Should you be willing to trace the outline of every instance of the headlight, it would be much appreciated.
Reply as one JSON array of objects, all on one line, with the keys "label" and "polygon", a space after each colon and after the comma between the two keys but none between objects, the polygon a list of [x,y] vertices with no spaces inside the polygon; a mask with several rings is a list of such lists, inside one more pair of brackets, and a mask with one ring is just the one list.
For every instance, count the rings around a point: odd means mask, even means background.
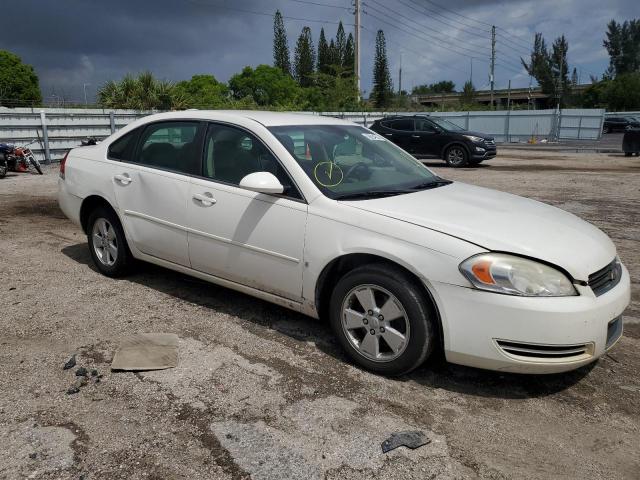
[{"label": "headlight", "polygon": [[460,264],[460,270],[476,288],[499,293],[523,296],[539,296],[552,297],[577,295],[575,288],[565,274],[553,268],[541,263],[516,256],[505,254],[482,254],[471,257]]},{"label": "headlight", "polygon": [[463,136],[471,141],[476,143],[480,143],[484,141],[484,138],[479,137],[470,135],[463,135]]}]

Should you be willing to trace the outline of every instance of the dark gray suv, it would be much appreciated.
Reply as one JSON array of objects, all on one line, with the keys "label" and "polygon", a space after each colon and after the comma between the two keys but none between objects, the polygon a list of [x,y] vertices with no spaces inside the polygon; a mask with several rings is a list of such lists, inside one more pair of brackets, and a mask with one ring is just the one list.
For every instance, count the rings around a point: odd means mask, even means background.
[{"label": "dark gray suv", "polygon": [[415,156],[433,156],[444,159],[450,167],[460,167],[477,165],[483,161],[496,156],[497,152],[496,145],[493,137],[482,133],[467,131],[443,118],[424,115],[415,115],[411,116],[390,116],[374,122],[371,129],[388,139]]}]

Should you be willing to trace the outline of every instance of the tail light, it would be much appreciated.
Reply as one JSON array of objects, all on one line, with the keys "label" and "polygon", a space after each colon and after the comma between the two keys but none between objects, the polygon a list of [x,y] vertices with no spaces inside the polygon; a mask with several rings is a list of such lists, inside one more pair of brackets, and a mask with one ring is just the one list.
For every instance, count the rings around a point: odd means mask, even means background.
[{"label": "tail light", "polygon": [[59,170],[59,174],[60,178],[64,179],[65,177],[65,170],[67,158],[69,154],[69,151],[67,151],[60,163]]}]

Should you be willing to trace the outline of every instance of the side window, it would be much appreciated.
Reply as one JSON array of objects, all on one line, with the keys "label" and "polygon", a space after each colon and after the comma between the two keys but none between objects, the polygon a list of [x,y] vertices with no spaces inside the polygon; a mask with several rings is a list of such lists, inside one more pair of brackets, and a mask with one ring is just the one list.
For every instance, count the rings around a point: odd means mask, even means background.
[{"label": "side window", "polygon": [[238,186],[240,182],[247,174],[263,171],[267,171],[275,175],[284,187],[283,195],[297,199],[302,198],[287,173],[279,162],[260,140],[251,134],[238,128],[222,125],[210,124],[205,140],[204,176],[211,179]]},{"label": "side window", "polygon": [[391,122],[391,128],[395,130],[408,131],[413,131],[414,129],[414,123],[413,119],[399,119]]},{"label": "side window", "polygon": [[437,131],[437,130],[431,122],[427,120],[421,119],[416,119],[416,130],[419,131],[426,132],[430,132],[432,133]]},{"label": "side window", "polygon": [[109,145],[107,156],[111,159],[130,161],[132,160],[137,138],[139,133],[139,129],[136,129],[119,138]]},{"label": "side window", "polygon": [[196,175],[200,173],[201,136],[198,136],[199,122],[164,122],[152,124],[145,129],[142,135],[136,161],[142,165],[184,173]]}]

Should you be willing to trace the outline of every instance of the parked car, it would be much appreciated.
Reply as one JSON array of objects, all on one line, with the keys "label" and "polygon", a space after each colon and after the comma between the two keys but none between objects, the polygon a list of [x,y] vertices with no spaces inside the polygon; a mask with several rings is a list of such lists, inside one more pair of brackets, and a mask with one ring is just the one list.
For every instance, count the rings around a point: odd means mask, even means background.
[{"label": "parked car", "polygon": [[611,240],[599,229],[567,212],[529,199],[440,178],[413,157],[373,131],[342,120],[324,117],[266,112],[185,111],[157,114],[135,121],[97,145],[73,148],[60,164],[59,203],[65,214],[85,230],[93,263],[106,276],[122,276],[132,268],[136,258],[252,295],[314,317],[328,318],[340,344],[361,367],[395,376],[413,370],[441,348],[450,362],[496,370],[532,373],[562,372],[592,362],[611,348],[622,335],[622,314],[630,300],[630,280]]},{"label": "parked car", "polygon": [[603,124],[603,133],[608,133],[613,132],[620,131],[624,132],[634,128],[640,128],[640,121],[636,117],[630,116],[623,116],[621,117],[605,117]]},{"label": "parked car", "polygon": [[450,167],[462,167],[470,165],[476,165],[487,159],[495,157],[497,153],[496,145],[493,137],[481,133],[467,131],[453,123],[443,118],[421,115],[412,116],[396,116],[386,117],[373,123],[371,129],[385,137],[408,152],[416,156],[433,156],[444,159]]}]

